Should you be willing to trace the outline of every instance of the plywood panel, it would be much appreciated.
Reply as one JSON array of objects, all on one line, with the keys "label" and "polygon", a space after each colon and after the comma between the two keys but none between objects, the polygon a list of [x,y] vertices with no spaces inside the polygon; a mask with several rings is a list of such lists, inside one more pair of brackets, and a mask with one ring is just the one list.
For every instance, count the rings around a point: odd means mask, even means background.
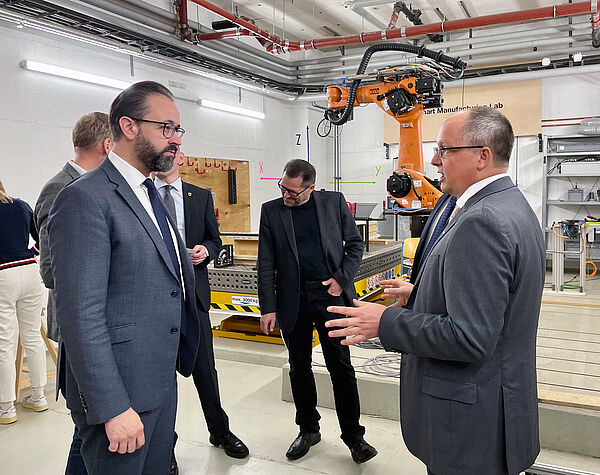
[{"label": "plywood panel", "polygon": [[[211,190],[215,200],[215,206],[218,210],[220,227],[220,232],[250,232],[250,200],[249,165],[247,161],[194,157],[187,157],[186,161],[180,169],[180,174],[183,181]],[[237,192],[237,204],[229,204],[228,189],[228,175],[227,171],[230,167],[236,170]]]},{"label": "plywood panel", "polygon": [[[423,141],[428,142],[436,141],[438,132],[443,122],[454,113],[478,106],[489,106],[499,109],[511,122],[515,136],[537,135],[541,130],[541,115],[542,103],[541,80],[516,81],[485,85],[478,85],[463,87],[444,88],[443,93],[444,102],[443,107],[426,110],[422,123]],[[394,119],[385,113],[384,124],[384,142],[389,143],[398,143],[399,137],[399,123]]]}]

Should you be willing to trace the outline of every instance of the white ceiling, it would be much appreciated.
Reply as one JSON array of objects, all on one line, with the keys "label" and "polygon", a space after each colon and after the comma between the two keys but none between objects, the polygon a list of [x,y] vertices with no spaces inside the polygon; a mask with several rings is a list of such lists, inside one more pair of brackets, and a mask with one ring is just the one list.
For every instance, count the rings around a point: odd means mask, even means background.
[{"label": "white ceiling", "polygon": [[[0,20],[18,27],[27,26],[48,31],[58,28],[55,34],[72,37],[83,35],[81,41],[105,42],[120,52],[137,55],[141,52],[147,59],[184,70],[195,70],[199,74],[216,71],[221,75],[247,81],[255,90],[263,87],[297,92],[320,91],[323,84],[340,77],[354,74],[367,44],[274,55],[268,54],[255,37],[248,36],[211,41],[202,41],[196,44],[182,40],[177,30],[174,0],[0,0]],[[541,59],[548,56],[553,62],[545,72],[563,67],[600,65],[600,51],[592,47],[590,18],[588,13],[571,17],[511,24],[445,33],[442,42],[433,43],[427,36],[405,38],[403,42],[415,42],[463,59],[469,63],[468,74],[474,77],[531,71],[539,72]],[[250,19],[260,28],[292,42],[380,31],[390,22],[394,1],[373,0],[208,0],[225,10]],[[442,14],[450,21],[468,18],[463,5],[472,17],[520,11],[571,3],[567,0],[414,0],[405,2],[410,8],[421,10],[421,19],[424,24],[440,23]],[[191,1],[187,0],[190,27],[202,33],[211,32],[211,22],[222,18]],[[369,64],[369,69],[396,64],[406,59],[406,54],[395,52],[375,55]],[[396,27],[412,25],[401,12]],[[576,52],[582,52],[584,60],[576,64],[569,58]],[[63,12],[69,12],[67,22]]]}]

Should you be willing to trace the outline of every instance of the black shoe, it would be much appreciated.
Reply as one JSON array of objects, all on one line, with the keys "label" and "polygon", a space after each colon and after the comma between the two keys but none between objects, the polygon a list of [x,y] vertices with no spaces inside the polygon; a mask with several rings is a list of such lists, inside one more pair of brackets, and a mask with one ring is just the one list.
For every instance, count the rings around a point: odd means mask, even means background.
[{"label": "black shoe", "polygon": [[290,446],[286,454],[286,457],[291,460],[295,460],[300,458],[307,454],[311,446],[315,445],[321,441],[321,436],[319,432],[303,432],[301,431],[298,436]]},{"label": "black shoe", "polygon": [[359,464],[366,462],[374,457],[378,454],[377,450],[369,444],[361,437],[361,438],[356,441],[350,449],[352,457],[355,462]]},{"label": "black shoe", "polygon": [[179,475],[179,471],[177,463],[174,452],[172,455],[171,462],[169,469],[168,475]]},{"label": "black shoe", "polygon": [[221,437],[218,437],[211,434],[209,440],[211,444],[217,447],[222,446],[226,454],[227,455],[234,458],[243,459],[249,455],[249,451],[246,445],[236,436],[233,433],[229,432],[227,434]]}]

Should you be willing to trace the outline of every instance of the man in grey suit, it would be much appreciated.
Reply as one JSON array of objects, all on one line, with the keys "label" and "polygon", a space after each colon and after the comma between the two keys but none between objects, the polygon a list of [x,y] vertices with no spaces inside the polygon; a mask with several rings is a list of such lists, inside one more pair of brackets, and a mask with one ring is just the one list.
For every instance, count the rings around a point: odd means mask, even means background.
[{"label": "man in grey suit", "polygon": [[[329,332],[333,336],[348,336],[343,344],[352,344],[379,335],[385,350],[402,352],[400,393],[401,424],[404,439],[409,450],[426,464],[428,473],[438,475],[476,475],[517,474],[531,466],[539,452],[535,343],[545,269],[545,246],[539,222],[523,195],[506,174],[514,139],[510,122],[494,108],[476,108],[452,116],[442,125],[432,161],[441,175],[442,190],[451,196],[446,205],[438,207],[436,231],[438,235],[425,249],[414,284],[399,288],[399,296],[407,300],[406,306],[389,308],[376,304],[359,304],[358,308],[330,307],[331,312],[345,314],[351,317],[328,322],[326,326],[346,328]],[[444,212],[455,205],[454,213]]]},{"label": "man in grey suit", "polygon": [[46,310],[47,318],[47,334],[49,338],[56,342],[58,341],[58,331],[56,324],[53,287],[54,288],[48,245],[47,220],[50,208],[59,192],[68,184],[83,174],[96,168],[106,156],[112,147],[112,138],[107,114],[100,112],[92,112],[81,117],[74,126],[72,132],[72,139],[75,155],[74,159],[67,162],[60,171],[45,184],[41,191],[34,210],[34,222],[40,238],[40,272],[45,286],[48,290],[48,301]]},{"label": "man in grey suit", "polygon": [[[45,286],[48,290],[48,299],[46,308],[47,324],[47,336],[58,343],[58,329],[56,323],[54,289],[50,257],[48,250],[48,243],[47,220],[50,209],[57,195],[64,187],[75,179],[98,166],[109,152],[112,147],[112,138],[107,114],[100,112],[92,112],[81,117],[74,126],[72,132],[72,139],[75,155],[74,159],[66,163],[60,172],[50,179],[44,186],[36,203],[34,211],[34,221],[40,237],[40,272]],[[81,441],[75,428],[73,439],[68,457],[65,475],[86,475],[84,463],[80,453]]]},{"label": "man in grey suit", "polygon": [[109,121],[116,145],[99,167],[71,183],[60,192],[51,208],[48,227],[50,253],[55,286],[57,320],[61,339],[58,383],[83,442],[81,450],[89,475],[167,475],[170,463],[177,401],[176,368],[185,376],[191,375],[198,346],[199,324],[195,305],[193,267],[174,222],[170,219],[149,176],[151,172],[170,169],[184,134],[172,93],[159,83],[147,81],[134,84],[117,96],[110,108]]},{"label": "man in grey suit", "polygon": [[354,277],[362,259],[363,243],[343,195],[338,192],[314,192],[316,171],[310,163],[299,159],[289,161],[285,166],[283,177],[278,183],[282,197],[263,204],[261,211],[257,270],[258,276],[258,290],[261,312],[260,327],[268,335],[277,323],[289,353],[290,379],[296,411],[296,419],[300,432],[286,453],[287,458],[295,460],[306,455],[310,448],[321,440],[316,388],[311,366],[313,323],[318,331],[325,361],[332,380],[336,411],[341,430],[341,438],[348,447],[355,463],[363,463],[377,455],[377,450],[364,440],[365,428],[359,424],[360,406],[356,379],[348,348],[341,345],[339,338],[329,338],[323,323],[335,317],[326,310],[327,305],[350,305],[355,296]]}]

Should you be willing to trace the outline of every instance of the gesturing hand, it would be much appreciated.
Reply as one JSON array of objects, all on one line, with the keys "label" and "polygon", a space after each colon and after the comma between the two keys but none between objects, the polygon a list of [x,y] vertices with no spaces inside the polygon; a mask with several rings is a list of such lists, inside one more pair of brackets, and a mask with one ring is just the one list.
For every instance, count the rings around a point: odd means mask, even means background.
[{"label": "gesturing hand", "polygon": [[389,298],[395,298],[396,302],[391,306],[405,306],[411,294],[414,285],[399,279],[388,279],[380,282],[380,285],[383,290],[385,296]]},{"label": "gesturing hand", "polygon": [[333,330],[328,333],[330,337],[352,337],[342,340],[342,345],[349,345],[358,343],[378,336],[378,329],[381,316],[387,307],[380,304],[359,301],[355,299],[354,303],[357,307],[345,307],[331,306],[327,308],[327,312],[348,315],[349,318],[336,319],[325,322],[325,327],[344,327],[338,330]]}]

